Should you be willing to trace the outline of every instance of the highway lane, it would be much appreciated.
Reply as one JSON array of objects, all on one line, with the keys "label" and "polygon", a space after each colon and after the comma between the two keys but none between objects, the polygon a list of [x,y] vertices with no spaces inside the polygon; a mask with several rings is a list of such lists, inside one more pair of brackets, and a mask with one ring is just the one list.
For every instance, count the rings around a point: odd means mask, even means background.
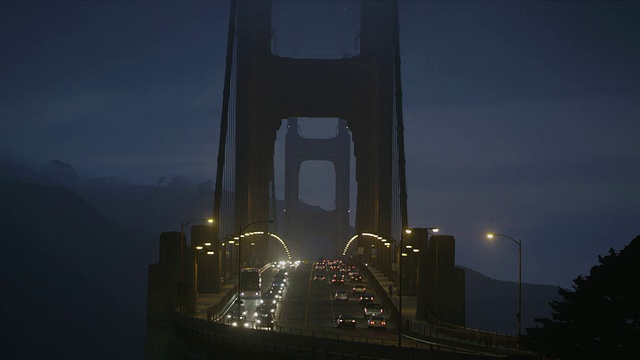
[{"label": "highway lane", "polygon": [[[398,335],[395,325],[395,319],[388,319],[387,329],[368,329],[364,314],[363,305],[359,303],[358,296],[351,295],[351,288],[355,284],[348,280],[343,284],[330,284],[331,271],[325,281],[314,281],[313,263],[288,268],[289,276],[284,293],[284,299],[279,301],[275,316],[275,331],[319,337],[331,338],[363,343],[375,343],[389,345],[397,345]],[[497,356],[494,352],[448,346],[441,343],[403,337],[402,343],[404,347],[415,347],[436,349],[440,351],[451,351],[492,357]],[[346,328],[335,328],[335,318],[342,314],[351,314],[357,319],[356,329]],[[272,267],[263,272],[262,287],[263,293],[271,287],[273,277],[277,272],[277,267]],[[253,323],[253,313],[259,304],[259,299],[244,299],[244,305],[248,311],[248,321]],[[334,295],[337,290],[347,290],[349,294],[349,300],[334,300]],[[364,284],[368,289],[367,293],[372,293],[371,287],[366,278],[357,284]],[[380,298],[378,294],[374,294],[376,301]]]},{"label": "highway lane", "polygon": [[[353,284],[346,275],[344,284],[331,284],[332,272],[328,271],[325,281],[314,281],[313,276],[315,272],[312,264],[301,264],[291,278],[287,294],[276,318],[276,325],[283,331],[296,331],[288,328],[303,329],[320,333],[325,332],[335,336],[346,337],[359,337],[376,339],[385,343],[397,343],[397,334],[394,321],[388,321],[387,329],[368,329],[367,322],[364,317],[363,305],[358,302],[359,295],[352,295],[351,291]],[[352,314],[356,319],[356,329],[346,328],[336,328],[335,318],[342,314]],[[334,300],[336,290],[347,290],[349,294],[349,300]],[[373,294],[372,288],[366,279],[359,283],[367,287],[367,293]]]}]

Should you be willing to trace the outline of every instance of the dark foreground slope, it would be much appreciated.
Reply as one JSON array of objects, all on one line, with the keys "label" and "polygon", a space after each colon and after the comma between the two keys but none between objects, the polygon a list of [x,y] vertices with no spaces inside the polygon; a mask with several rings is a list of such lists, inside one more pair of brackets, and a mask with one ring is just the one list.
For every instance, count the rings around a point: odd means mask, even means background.
[{"label": "dark foreground slope", "polygon": [[0,359],[139,359],[143,357],[144,319],[146,292],[146,269],[150,261],[139,234],[129,233],[112,220],[99,213],[87,203],[64,187],[40,185],[2,180],[0,184],[0,227],[3,237],[0,265],[2,276],[1,314],[4,344],[0,349]]}]

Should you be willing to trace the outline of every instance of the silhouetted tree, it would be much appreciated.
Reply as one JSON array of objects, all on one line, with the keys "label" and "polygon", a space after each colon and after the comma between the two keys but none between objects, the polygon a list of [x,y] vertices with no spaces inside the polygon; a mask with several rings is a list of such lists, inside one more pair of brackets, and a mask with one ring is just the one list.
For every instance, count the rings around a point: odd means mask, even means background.
[{"label": "silhouetted tree", "polygon": [[527,340],[531,348],[545,355],[562,359],[640,359],[640,236],[636,236],[619,254],[611,248],[607,256],[599,256],[599,265],[594,266],[588,276],[581,276],[574,280],[573,290],[558,289],[562,299],[549,303],[553,310],[552,319],[535,319],[543,326],[527,329]]}]

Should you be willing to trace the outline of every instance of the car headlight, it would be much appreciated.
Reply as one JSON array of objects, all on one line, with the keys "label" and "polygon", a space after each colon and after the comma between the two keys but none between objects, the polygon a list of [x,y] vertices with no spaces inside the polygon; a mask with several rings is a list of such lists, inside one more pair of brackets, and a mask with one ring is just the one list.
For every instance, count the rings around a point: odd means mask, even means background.
[{"label": "car headlight", "polygon": [[259,324],[261,323],[261,320],[256,320],[256,323]]}]

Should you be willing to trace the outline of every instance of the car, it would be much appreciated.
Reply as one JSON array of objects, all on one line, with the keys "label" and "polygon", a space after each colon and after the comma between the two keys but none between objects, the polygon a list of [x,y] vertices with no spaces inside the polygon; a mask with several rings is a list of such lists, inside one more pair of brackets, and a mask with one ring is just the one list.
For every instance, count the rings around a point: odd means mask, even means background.
[{"label": "car", "polygon": [[276,275],[277,276],[282,276],[286,278],[288,277],[288,271],[285,269],[279,269]]},{"label": "car", "polygon": [[352,289],[352,293],[353,295],[366,293],[367,287],[361,284],[355,284]]},{"label": "car", "polygon": [[332,284],[344,284],[344,276],[340,275],[334,275],[331,281]]},{"label": "car", "polygon": [[268,306],[274,309],[277,307],[277,303],[278,299],[276,298],[276,294],[272,292],[266,292],[260,300],[260,306],[264,306],[262,305]]},{"label": "car", "polygon": [[[236,305],[232,305],[227,313],[226,318],[229,319],[237,319],[238,317],[238,306]],[[247,312],[246,308],[242,305],[240,307],[240,319],[242,320],[246,319]]]},{"label": "car", "polygon": [[277,299],[281,298],[283,294],[283,288],[279,286],[275,285],[271,285],[273,286],[266,292],[270,293],[269,292],[274,294]]},{"label": "car", "polygon": [[353,315],[347,314],[340,314],[336,319],[336,328],[346,327],[350,327],[354,329],[356,328],[356,319]]},{"label": "car", "polygon": [[367,324],[368,328],[373,328],[386,329],[387,325],[386,324],[386,319],[382,316],[374,315],[369,318]]},{"label": "car", "polygon": [[365,304],[369,302],[374,302],[374,295],[366,293],[362,293],[359,298],[359,303],[364,305]]},{"label": "car", "polygon": [[240,316],[238,317],[238,305],[232,305],[226,315],[225,323],[230,325],[236,327],[240,325],[244,325],[244,327],[250,327],[250,323],[247,320],[247,309],[243,306],[240,307]]},{"label": "car", "polygon": [[256,309],[254,313],[254,318],[258,314],[262,312],[268,312],[272,314],[276,314],[275,313],[277,306],[276,304],[268,303],[263,303],[256,307]]},{"label": "car", "polygon": [[287,274],[285,273],[277,273],[273,278],[272,284],[273,283],[283,283],[285,286],[287,281],[288,276],[284,274]]},{"label": "car", "polygon": [[268,312],[259,312],[254,316],[255,326],[257,328],[268,328],[273,331],[274,321],[274,315]]},{"label": "car", "polygon": [[336,291],[334,296],[334,300],[349,300],[348,292],[345,290],[339,290],[337,291]]},{"label": "car", "polygon": [[324,282],[326,277],[325,278],[325,274],[323,273],[316,272],[314,276],[314,281],[320,281]]},{"label": "car", "polygon": [[368,318],[372,316],[382,316],[382,315],[384,311],[381,304],[376,302],[370,302],[365,304],[364,309],[364,318]]},{"label": "car", "polygon": [[362,280],[362,275],[360,273],[356,272],[350,274],[350,278],[352,282],[361,282]]},{"label": "car", "polygon": [[280,278],[274,278],[272,282],[272,287],[280,287],[284,288],[286,286],[286,282],[284,279]]}]

